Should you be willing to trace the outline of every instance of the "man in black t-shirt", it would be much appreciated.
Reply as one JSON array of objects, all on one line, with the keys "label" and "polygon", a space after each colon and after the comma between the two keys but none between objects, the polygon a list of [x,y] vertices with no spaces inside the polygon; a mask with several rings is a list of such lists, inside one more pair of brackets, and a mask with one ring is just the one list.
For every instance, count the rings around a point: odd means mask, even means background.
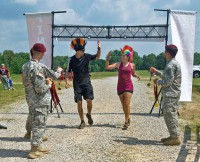
[{"label": "man in black t-shirt", "polygon": [[75,38],[77,39],[73,39],[71,43],[71,47],[76,51],[76,55],[72,56],[68,64],[68,67],[66,73],[66,88],[68,88],[68,78],[70,78],[70,73],[73,72],[73,77],[74,75],[73,81],[74,95],[74,99],[77,104],[79,116],[80,116],[81,122],[80,126],[77,128],[82,129],[85,127],[85,124],[82,105],[82,96],[87,102],[87,112],[86,116],[88,119],[88,124],[92,125],[93,124],[93,120],[91,116],[92,105],[92,101],[94,98],[93,89],[90,78],[89,67],[89,61],[97,59],[99,59],[101,52],[100,43],[98,40],[98,45],[97,54],[93,55],[85,53],[84,54],[85,48],[85,46],[87,42],[82,38]]}]

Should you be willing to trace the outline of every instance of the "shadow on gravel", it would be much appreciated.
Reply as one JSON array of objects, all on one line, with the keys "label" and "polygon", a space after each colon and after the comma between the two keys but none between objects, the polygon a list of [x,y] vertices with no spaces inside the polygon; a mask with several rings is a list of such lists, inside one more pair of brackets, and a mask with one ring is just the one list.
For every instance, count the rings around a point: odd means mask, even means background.
[{"label": "shadow on gravel", "polygon": [[29,142],[31,141],[22,137],[0,137],[0,141],[9,141],[22,142]]},{"label": "shadow on gravel", "polygon": [[[158,114],[156,113],[152,114],[146,113],[132,113],[129,115],[143,116],[149,116],[154,117],[158,117]],[[121,112],[117,113],[112,112],[114,113],[109,113],[103,112],[101,113],[92,113],[92,115],[124,115],[124,113],[119,113]],[[67,115],[77,115],[77,113],[64,113],[66,112],[62,113],[62,114]]]},{"label": "shadow on gravel", "polygon": [[130,115],[140,116],[144,116],[144,117],[148,116],[153,117],[158,117],[158,114],[154,114],[144,113],[131,113]]},{"label": "shadow on gravel", "polygon": [[30,150],[23,150],[9,149],[0,149],[0,157],[3,158],[14,157],[27,158],[27,155]]},{"label": "shadow on gravel", "polygon": [[97,124],[92,126],[93,127],[103,127],[116,128],[116,125],[104,124]]},{"label": "shadow on gravel", "polygon": [[112,141],[118,142],[122,142],[123,144],[130,145],[161,145],[163,144],[159,141],[147,140],[141,140],[137,138],[129,137],[115,137],[118,138]]},{"label": "shadow on gravel", "polygon": [[20,112],[22,113],[14,112],[6,112],[4,113],[0,113],[1,114],[5,114],[9,115],[10,113],[10,115],[19,114],[27,115],[27,117],[29,113]]},{"label": "shadow on gravel", "polygon": [[77,129],[78,126],[74,126],[60,125],[51,125],[47,126],[47,128],[51,128],[64,129],[68,129],[66,128],[73,129]]},{"label": "shadow on gravel", "polygon": [[[187,155],[191,154],[190,151],[196,150],[195,159],[194,157],[194,162],[199,162],[200,156],[200,145],[199,147],[200,141],[200,126],[196,126],[186,125],[185,128],[184,133],[183,142],[180,149],[178,156],[176,160],[176,162],[179,162],[186,161],[187,157]],[[195,131],[196,133],[196,140],[192,139],[192,130],[193,130],[196,129]]]}]

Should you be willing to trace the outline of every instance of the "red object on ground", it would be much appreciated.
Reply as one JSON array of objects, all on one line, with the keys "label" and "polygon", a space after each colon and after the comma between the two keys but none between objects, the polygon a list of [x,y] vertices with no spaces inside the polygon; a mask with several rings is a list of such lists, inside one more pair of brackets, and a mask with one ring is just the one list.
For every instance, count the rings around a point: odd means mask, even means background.
[{"label": "red object on ground", "polygon": [[154,84],[154,92],[155,100],[158,101],[158,89],[157,84]]},{"label": "red object on ground", "polygon": [[54,102],[54,106],[56,107],[60,102],[60,100],[58,96],[54,82],[52,80],[52,86],[50,90],[53,102]]}]

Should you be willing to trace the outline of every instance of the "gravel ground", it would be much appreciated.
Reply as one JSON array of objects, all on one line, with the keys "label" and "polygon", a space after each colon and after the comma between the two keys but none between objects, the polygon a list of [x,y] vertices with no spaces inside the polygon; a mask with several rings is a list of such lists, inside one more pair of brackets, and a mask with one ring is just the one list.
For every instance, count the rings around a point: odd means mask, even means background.
[{"label": "gravel ground", "polygon": [[[135,90],[132,98],[131,107],[131,125],[128,130],[122,130],[121,127],[124,122],[124,116],[120,102],[116,92],[116,88],[117,78],[115,77],[98,80],[92,80],[95,96],[93,104],[93,112],[94,126],[88,126],[82,130],[78,130],[77,127],[80,123],[79,117],[77,113],[76,105],[73,100],[73,89],[71,88],[59,91],[59,95],[64,112],[61,114],[61,118],[57,118],[56,110],[53,114],[49,115],[47,126],[47,134],[50,140],[42,144],[51,150],[51,153],[35,160],[31,160],[27,159],[27,155],[30,148],[30,140],[25,140],[23,137],[25,133],[25,126],[28,110],[27,105],[25,101],[21,101],[18,104],[12,105],[13,109],[11,113],[0,114],[4,119],[0,124],[8,126],[8,130],[0,130],[0,161],[12,162],[14,161],[21,162],[25,161],[56,162],[90,162],[132,161],[136,161],[140,162],[145,161],[176,161],[180,150],[181,146],[167,147],[162,145],[160,139],[169,135],[162,116],[161,119],[157,117],[158,110],[154,110],[153,114],[149,115],[150,109],[154,101],[150,101],[146,92],[149,89],[141,82],[134,80]],[[86,113],[86,105],[84,101],[84,110]]]}]

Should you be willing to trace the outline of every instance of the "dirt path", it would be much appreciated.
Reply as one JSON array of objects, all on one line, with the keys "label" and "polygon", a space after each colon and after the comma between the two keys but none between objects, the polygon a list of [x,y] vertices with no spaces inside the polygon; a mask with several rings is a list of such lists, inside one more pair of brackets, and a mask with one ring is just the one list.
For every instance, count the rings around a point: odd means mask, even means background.
[{"label": "dirt path", "polygon": [[[61,116],[61,118],[57,118],[56,112],[49,115],[47,126],[48,124],[47,135],[49,136],[49,140],[43,144],[51,150],[51,153],[33,161],[49,162],[80,162],[95,161],[100,162],[123,161],[171,161],[194,161],[194,159],[198,160],[199,153],[196,144],[192,138],[184,135],[184,142],[182,146],[170,147],[163,146],[159,139],[169,136],[162,116],[160,119],[157,116],[158,109],[153,112],[156,114],[148,115],[153,102],[149,100],[146,92],[148,89],[144,84],[134,80],[135,89],[131,105],[131,125],[127,131],[121,130],[121,127],[124,122],[124,116],[116,91],[117,78],[113,77],[100,80],[96,80],[92,81],[94,86],[95,98],[93,105],[93,113],[94,125],[90,127],[88,126],[82,130],[78,130],[77,127],[80,123],[76,108],[76,105],[73,100],[73,89],[59,91],[59,94],[64,112]],[[30,141],[23,138],[25,131],[25,124],[28,110],[25,101],[22,101],[18,104],[12,105],[14,109],[9,113],[0,114],[0,118],[5,118],[0,123],[7,126],[8,130],[0,130],[0,161],[4,162],[5,161],[15,161],[19,162],[26,161],[32,161],[26,158],[30,147]],[[188,151],[196,150],[196,152],[191,154]],[[86,113],[86,106],[84,103],[84,109]]]}]

